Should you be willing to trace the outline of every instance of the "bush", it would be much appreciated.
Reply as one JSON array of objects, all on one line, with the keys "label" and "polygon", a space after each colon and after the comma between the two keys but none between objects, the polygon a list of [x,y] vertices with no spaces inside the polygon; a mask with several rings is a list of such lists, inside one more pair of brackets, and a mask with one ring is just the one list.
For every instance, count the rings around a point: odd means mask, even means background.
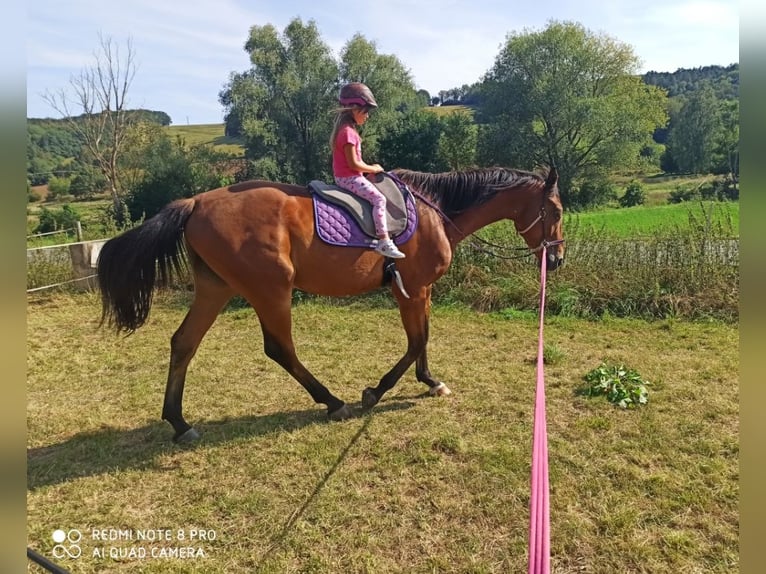
[{"label": "bush", "polygon": [[681,203],[695,200],[700,198],[699,187],[684,186],[678,185],[669,193],[668,202],[671,203]]},{"label": "bush", "polygon": [[76,198],[90,198],[94,195],[102,192],[106,189],[108,184],[106,179],[102,174],[91,169],[87,169],[80,173],[72,180],[69,192]]},{"label": "bush", "polygon": [[630,207],[644,204],[646,199],[646,193],[641,183],[636,181],[632,181],[627,186],[624,194],[619,200],[620,205],[623,207]]},{"label": "bush", "polygon": [[730,175],[727,175],[722,178],[716,180],[714,183],[716,198],[721,201],[735,201],[739,200],[739,191],[738,182],[733,179]]},{"label": "bush", "polygon": [[574,189],[570,197],[570,207],[576,209],[582,209],[603,206],[609,202],[617,199],[617,194],[612,184],[606,180],[600,179],[591,179],[582,182],[579,187]]},{"label": "bush", "polygon": [[53,199],[68,195],[70,192],[71,180],[65,177],[54,177],[56,176],[50,178],[48,183],[49,197]]},{"label": "bush", "polygon": [[39,223],[34,233],[47,233],[60,230],[73,228],[80,219],[80,214],[69,205],[64,205],[61,210],[50,210],[44,207],[41,210],[39,214]]}]

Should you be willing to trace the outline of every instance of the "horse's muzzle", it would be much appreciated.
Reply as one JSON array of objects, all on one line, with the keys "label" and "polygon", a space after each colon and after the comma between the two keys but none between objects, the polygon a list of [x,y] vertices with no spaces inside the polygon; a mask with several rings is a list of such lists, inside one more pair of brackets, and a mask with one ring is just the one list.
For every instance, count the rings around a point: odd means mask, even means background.
[{"label": "horse's muzzle", "polygon": [[553,271],[557,269],[564,264],[564,258],[559,256],[554,253],[546,253],[546,267],[547,271]]}]

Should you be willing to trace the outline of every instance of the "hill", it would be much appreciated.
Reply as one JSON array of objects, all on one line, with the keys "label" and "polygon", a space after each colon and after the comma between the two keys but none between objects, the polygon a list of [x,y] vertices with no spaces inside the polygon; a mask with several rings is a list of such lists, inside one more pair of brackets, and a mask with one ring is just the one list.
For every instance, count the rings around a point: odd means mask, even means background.
[{"label": "hill", "polygon": [[734,63],[726,67],[718,66],[707,66],[689,69],[681,68],[672,73],[650,71],[642,76],[647,84],[658,86],[667,90],[669,97],[683,96],[695,90],[703,83],[709,83],[714,89],[719,99],[739,99],[739,63]]},{"label": "hill", "polygon": [[214,146],[217,150],[226,152],[235,155],[239,157],[244,156],[244,138],[225,136],[225,123],[218,124],[206,124],[169,126],[166,128],[169,135],[182,138],[188,145],[203,144],[208,144]]}]

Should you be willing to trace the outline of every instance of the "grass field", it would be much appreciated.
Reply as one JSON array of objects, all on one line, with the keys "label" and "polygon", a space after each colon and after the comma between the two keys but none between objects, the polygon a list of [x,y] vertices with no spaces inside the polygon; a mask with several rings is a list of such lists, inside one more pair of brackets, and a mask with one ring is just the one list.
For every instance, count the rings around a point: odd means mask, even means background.
[{"label": "grass field", "polygon": [[733,237],[739,237],[739,202],[722,202],[698,201],[694,202],[601,210],[565,215],[565,229],[571,229],[576,220],[580,233],[587,233],[591,230],[602,232],[608,237],[629,238],[649,237],[659,233],[688,229],[693,226],[701,228],[709,226]]},{"label": "grass field", "polygon": [[170,135],[180,137],[185,140],[187,144],[206,144],[213,145],[217,150],[227,152],[238,157],[244,155],[243,143],[241,139],[229,137],[225,136],[225,124],[219,124],[172,125],[166,128]]},{"label": "grass field", "polygon": [[[159,420],[170,336],[185,315],[185,294],[159,295],[148,324],[131,337],[118,337],[95,329],[100,310],[96,294],[32,296],[28,304],[28,545],[51,558],[53,529],[80,529],[82,557],[59,562],[77,573],[129,572],[502,573],[525,571],[537,321],[533,313],[478,314],[461,308],[434,307],[429,355],[433,373],[451,386],[452,397],[428,398],[410,370],[371,414],[332,425],[296,382],[263,355],[258,323],[249,308],[225,311],[204,341],[190,368],[184,405],[187,417],[204,435],[196,448],[173,447],[170,426]],[[552,359],[546,367],[553,573],[738,572],[738,332],[736,326],[659,321],[650,323],[626,320],[590,322],[550,317],[544,337]],[[362,388],[375,383],[404,351],[404,336],[395,309],[308,304],[296,305],[294,329],[298,352],[307,366],[338,395],[357,407]],[[650,382],[648,406],[631,412],[576,394],[584,375],[602,361],[625,364]],[[94,529],[171,532],[172,541],[94,541]],[[196,558],[153,558],[150,552],[187,545],[206,554]],[[179,529],[188,538],[193,528],[205,530],[211,540],[177,541]]]},{"label": "grass field", "polygon": [[430,106],[425,109],[440,116],[448,115],[456,112],[467,113],[473,116],[474,112],[474,109],[468,106],[462,105],[451,105],[447,106]]}]

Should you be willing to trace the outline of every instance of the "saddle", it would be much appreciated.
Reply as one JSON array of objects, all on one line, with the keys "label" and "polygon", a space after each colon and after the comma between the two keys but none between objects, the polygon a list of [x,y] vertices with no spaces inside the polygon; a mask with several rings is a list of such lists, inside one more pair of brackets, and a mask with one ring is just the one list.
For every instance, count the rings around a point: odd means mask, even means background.
[{"label": "saddle", "polygon": [[[361,247],[371,247],[377,239],[372,216],[372,205],[366,200],[342,188],[317,180],[312,180],[307,186],[313,197],[317,235],[328,244]],[[400,245],[409,239],[417,226],[417,213],[412,194],[402,182],[388,173],[379,173],[370,177],[371,182],[387,197],[387,221],[389,233],[396,244]]]}]

